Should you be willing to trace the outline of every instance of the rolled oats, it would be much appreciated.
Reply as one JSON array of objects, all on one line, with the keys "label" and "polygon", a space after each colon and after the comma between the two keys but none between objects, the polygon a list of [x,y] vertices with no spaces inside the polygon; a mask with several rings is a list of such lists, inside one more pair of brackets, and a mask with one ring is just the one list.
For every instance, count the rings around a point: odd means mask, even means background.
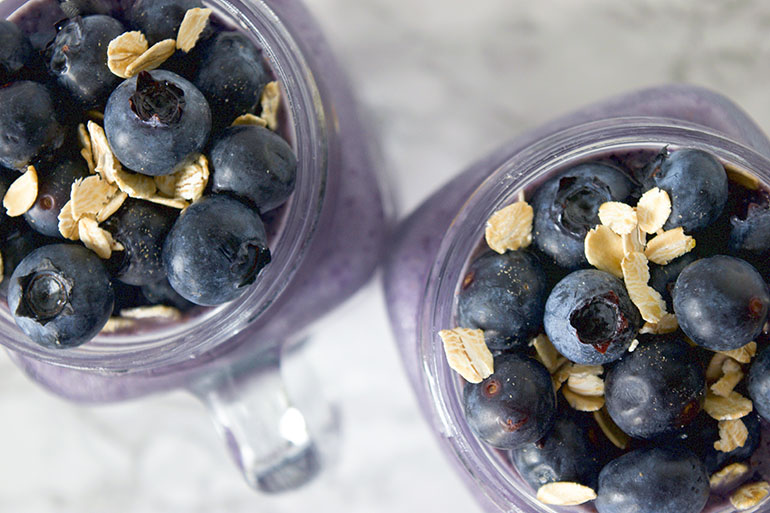
[{"label": "rolled oats", "polygon": [[124,318],[137,320],[141,319],[156,318],[175,321],[181,319],[182,314],[177,308],[164,305],[153,305],[149,306],[143,306],[120,310],[120,316]]},{"label": "rolled oats", "polygon": [[644,320],[651,323],[659,323],[666,312],[665,308],[665,304],[660,293],[648,285],[649,278],[650,278],[647,259],[645,255],[637,252],[626,255],[621,262],[623,277],[630,299],[635,304]]},{"label": "rolled oats", "polygon": [[706,413],[713,418],[718,421],[739,419],[749,414],[753,408],[753,404],[751,400],[734,391],[730,393],[727,397],[723,397],[716,395],[710,391],[707,391],[706,397],[703,408]]},{"label": "rolled oats", "polygon": [[717,450],[723,452],[729,452],[744,446],[748,437],[748,431],[743,421],[739,419],[718,421],[720,439],[714,442],[713,447]]},{"label": "rolled oats", "polygon": [[678,328],[678,322],[676,316],[670,313],[664,313],[657,323],[646,322],[640,330],[640,334],[666,334],[675,332]]},{"label": "rolled oats", "polygon": [[3,199],[3,205],[6,209],[6,214],[10,217],[17,217],[22,215],[30,209],[34,204],[37,198],[38,192],[38,178],[36,170],[34,166],[30,165],[25,172],[14,181],[8,188]]},{"label": "rolled oats", "polygon": [[571,373],[567,381],[567,386],[572,391],[583,396],[603,396],[605,388],[603,378],[594,375],[572,374]]},{"label": "rolled oats", "polygon": [[176,43],[174,39],[167,39],[156,43],[145,51],[138,57],[126,66],[125,73],[127,77],[132,77],[142,71],[147,71],[155,69],[162,65],[176,50]]},{"label": "rolled oats", "polygon": [[571,407],[579,411],[588,412],[592,412],[600,409],[604,406],[605,401],[603,396],[584,396],[576,393],[569,388],[569,386],[560,387],[565,398]]},{"label": "rolled oats", "polygon": [[263,127],[267,127],[267,121],[260,117],[250,113],[246,113],[237,117],[232,123],[231,126],[253,125]]},{"label": "rolled oats", "polygon": [[710,386],[710,389],[715,395],[723,397],[728,397],[744,376],[744,374],[740,368],[737,370],[729,371],[725,372],[717,381]]},{"label": "rolled oats", "polygon": [[113,153],[110,147],[104,131],[102,127],[93,121],[89,121],[87,127],[91,142],[95,172],[99,174],[109,183],[115,183],[117,171],[121,170],[121,165]]},{"label": "rolled oats", "polygon": [[110,317],[104,327],[102,328],[101,333],[113,333],[133,328],[136,324],[136,320],[120,317],[114,317]]},{"label": "rolled oats", "polygon": [[116,75],[122,78],[128,78],[132,76],[126,69],[148,50],[148,43],[144,34],[139,31],[130,31],[122,34],[111,41],[108,46],[107,53],[107,64],[109,69]]},{"label": "rolled oats", "polygon": [[552,482],[541,486],[537,491],[536,496],[537,500],[545,504],[563,506],[579,505],[597,498],[596,492],[591,488],[581,484],[573,482]]},{"label": "rolled oats", "polygon": [[95,173],[95,165],[93,155],[93,150],[90,136],[84,124],[80,123],[78,126],[78,138],[82,147],[80,153],[86,162],[90,173]]},{"label": "rolled oats", "polygon": [[770,493],[770,485],[765,481],[759,481],[745,484],[736,490],[730,497],[730,503],[738,510],[745,510],[756,507],[764,501]]},{"label": "rolled oats", "polygon": [[529,246],[532,241],[532,227],[534,212],[531,206],[525,202],[518,201],[495,212],[487,221],[485,233],[486,242],[490,248],[498,253],[502,254],[509,250],[516,250]]},{"label": "rolled oats", "polygon": [[635,252],[644,252],[646,245],[646,235],[637,224],[636,228],[629,233],[621,236],[624,255]]},{"label": "rolled oats", "polygon": [[553,373],[551,377],[555,392],[560,390],[561,386],[569,379],[571,369],[574,364],[565,359],[561,366]]},{"label": "rolled oats", "polygon": [[726,360],[730,359],[726,354],[715,352],[712,357],[706,369],[706,379],[709,383],[717,381],[723,374],[723,366]]},{"label": "rolled oats", "polygon": [[177,36],[176,43],[176,48],[187,53],[194,47],[207,24],[212,11],[210,8],[194,8],[186,11],[185,15],[180,25]]},{"label": "rolled oats", "polygon": [[483,331],[478,329],[455,328],[451,330],[440,330],[439,335],[443,342],[444,349],[449,366],[460,374],[463,378],[472,383],[479,383],[491,375],[494,371],[493,357],[485,343]]},{"label": "rolled oats", "polygon": [[556,349],[545,334],[538,334],[531,342],[535,349],[537,354],[538,360],[548,369],[549,373],[553,373],[561,366],[565,359]]},{"label": "rolled oats", "polygon": [[760,186],[760,181],[756,176],[749,172],[731,165],[727,164],[724,167],[729,180],[751,190],[757,190]]},{"label": "rolled oats", "polygon": [[644,252],[648,259],[653,262],[660,265],[666,265],[672,260],[681,256],[692,250],[696,244],[695,238],[685,234],[681,226],[657,235],[647,242],[647,246]]},{"label": "rolled oats", "polygon": [[598,214],[599,218],[602,224],[608,227],[615,233],[619,235],[624,235],[632,233],[636,228],[638,223],[636,209],[624,203],[613,201],[604,203],[599,207]]},{"label": "rolled oats", "polygon": [[597,225],[594,229],[590,230],[586,236],[584,242],[584,248],[587,261],[596,268],[610,273],[622,279],[623,275],[621,264],[625,254],[621,237],[612,231],[609,227],[602,225]]},{"label": "rolled oats", "polygon": [[739,462],[735,463],[729,464],[710,476],[709,481],[711,489],[728,489],[734,486],[749,475],[751,471],[750,467],[745,463]]},{"label": "rolled oats", "polygon": [[98,223],[94,217],[87,215],[78,219],[78,230],[79,238],[84,245],[98,255],[101,259],[110,259],[113,249],[120,249],[122,246],[117,245],[110,232],[99,227]]},{"label": "rolled oats", "polygon": [[278,126],[278,121],[277,117],[280,106],[281,96],[280,87],[277,81],[272,81],[265,85],[261,97],[260,102],[262,110],[261,117],[266,121],[268,129],[275,130]]},{"label": "rolled oats", "polygon": [[157,189],[154,181],[152,177],[136,173],[130,173],[118,168],[115,173],[115,183],[121,191],[125,192],[129,197],[139,199],[149,199],[155,195]]},{"label": "rolled oats", "polygon": [[662,229],[669,217],[671,212],[671,203],[670,198],[667,192],[656,187],[647,191],[642,195],[637,204],[637,215],[640,228],[645,232],[649,234],[653,234]]},{"label": "rolled oats", "polygon": [[58,216],[58,225],[59,231],[64,238],[71,240],[79,240],[79,235],[78,222],[74,217],[72,211],[72,202],[70,199],[62,208]]},{"label": "rolled oats", "polygon": [[101,223],[105,221],[120,208],[127,198],[128,196],[124,191],[117,190],[113,196],[109,200],[96,214],[96,220]]},{"label": "rolled oats", "polygon": [[630,442],[630,437],[617,426],[612,419],[605,406],[599,410],[592,412],[595,420],[606,437],[617,447],[623,450],[627,448]]},{"label": "rolled oats", "polygon": [[752,341],[745,345],[736,349],[728,351],[720,351],[719,353],[723,354],[741,363],[745,364],[750,363],[752,358],[756,355],[757,347],[756,342]]},{"label": "rolled oats", "polygon": [[96,215],[120,192],[116,186],[104,180],[101,176],[97,174],[75,180],[72,185],[70,199],[71,203],[72,215],[77,221],[85,215]]}]

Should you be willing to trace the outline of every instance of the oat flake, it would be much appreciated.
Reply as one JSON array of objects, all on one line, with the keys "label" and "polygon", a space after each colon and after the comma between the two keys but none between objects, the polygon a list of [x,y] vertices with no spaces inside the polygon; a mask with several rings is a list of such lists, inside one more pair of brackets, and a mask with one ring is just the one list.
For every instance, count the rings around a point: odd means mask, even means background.
[{"label": "oat flake", "polygon": [[748,437],[748,431],[742,420],[738,419],[730,420],[718,421],[720,439],[714,442],[713,447],[717,450],[723,452],[729,452],[744,446]]},{"label": "oat flake", "polygon": [[440,330],[439,335],[443,342],[444,349],[449,366],[469,382],[478,384],[494,372],[493,357],[485,343],[483,330],[478,329],[456,328],[451,330]]},{"label": "oat flake", "polygon": [[609,227],[615,233],[619,235],[629,234],[635,230],[637,226],[637,214],[634,208],[624,203],[613,201],[604,203],[599,207],[598,214],[599,218],[602,224]]},{"label": "oat flake", "polygon": [[119,162],[112,152],[104,131],[102,127],[93,121],[89,121],[87,127],[91,142],[95,172],[99,174],[109,183],[115,183],[116,179],[115,177],[118,171],[122,169]]},{"label": "oat flake", "polygon": [[711,489],[721,489],[734,485],[750,473],[750,469],[748,465],[742,462],[738,462],[726,466],[710,476],[709,481]]},{"label": "oat flake", "polygon": [[667,265],[670,261],[687,253],[695,247],[696,243],[695,239],[691,236],[685,235],[682,227],[678,227],[657,235],[649,241],[644,252],[648,259],[653,262],[660,265]]},{"label": "oat flake", "polygon": [[485,236],[488,246],[498,253],[502,254],[509,250],[516,250],[529,246],[532,241],[532,226],[534,213],[532,207],[525,202],[519,201],[495,212],[488,220],[486,225]]},{"label": "oat flake", "polygon": [[537,500],[545,504],[563,506],[579,505],[597,498],[596,492],[591,488],[579,483],[571,482],[552,482],[541,486],[537,491],[536,496]]},{"label": "oat flake", "polygon": [[753,408],[753,404],[751,400],[734,391],[730,393],[727,397],[721,397],[714,394],[709,390],[706,395],[703,408],[709,416],[719,421],[739,419],[749,414]]},{"label": "oat flake", "polygon": [[210,8],[193,8],[186,11],[185,15],[180,25],[177,36],[176,44],[176,48],[188,53],[196,44],[200,36],[207,24],[212,11]]},{"label": "oat flake", "polygon": [[181,319],[181,311],[174,307],[163,305],[152,305],[150,306],[143,306],[121,310],[120,313],[121,317],[131,319],[139,319],[156,318],[175,321]]},{"label": "oat flake", "polygon": [[96,216],[110,201],[119,191],[115,185],[109,183],[98,174],[75,180],[72,185],[70,198],[73,219],[79,220],[85,215],[92,215]]},{"label": "oat flake", "polygon": [[605,401],[603,396],[584,396],[576,393],[567,386],[560,388],[565,398],[571,407],[579,411],[588,412],[592,412],[600,409],[604,406]]},{"label": "oat flake", "polygon": [[70,199],[62,208],[58,216],[58,225],[59,231],[64,238],[71,240],[79,240],[79,235],[78,222],[74,217],[72,211],[72,202]]},{"label": "oat flake", "polygon": [[595,420],[606,437],[617,447],[623,450],[627,448],[631,438],[615,424],[605,406],[599,410],[592,412]]},{"label": "oat flake", "polygon": [[106,260],[110,258],[114,248],[119,248],[113,238],[110,232],[99,227],[95,218],[91,216],[84,216],[78,220],[78,233],[80,239],[86,247],[94,252],[101,258]]},{"label": "oat flake", "polygon": [[232,123],[231,126],[253,125],[263,127],[267,127],[267,121],[260,117],[250,113],[246,113],[237,117]]},{"label": "oat flake", "polygon": [[670,198],[667,192],[661,189],[656,187],[645,192],[637,203],[637,215],[640,228],[645,232],[649,234],[653,234],[662,229],[669,217],[671,212],[671,203]]},{"label": "oat flake", "polygon": [[731,504],[738,510],[744,510],[752,508],[759,505],[770,493],[770,485],[765,481],[760,481],[746,484],[737,489],[730,497]]},{"label": "oat flake", "polygon": [[719,353],[727,356],[734,359],[739,362],[745,364],[750,363],[751,359],[756,355],[757,347],[756,342],[752,341],[745,345],[737,349],[726,351],[720,351]]},{"label": "oat flake", "polygon": [[277,129],[278,125],[277,117],[281,99],[281,94],[278,82],[272,81],[265,85],[262,92],[260,102],[262,109],[261,116],[266,122],[269,129],[273,130]]},{"label": "oat flake", "polygon": [[145,36],[139,31],[130,31],[122,34],[111,41],[108,46],[107,53],[108,60],[107,61],[108,68],[116,75],[122,78],[128,78],[132,76],[127,70],[129,66],[133,63],[148,50],[148,43]]},{"label": "oat flake", "polygon": [[32,207],[37,199],[38,191],[38,178],[36,170],[34,166],[30,165],[24,173],[20,176],[9,186],[3,199],[3,205],[6,209],[6,215],[10,217],[17,217],[22,215]]},{"label": "oat flake", "polygon": [[645,321],[652,323],[659,323],[666,312],[664,303],[661,294],[647,284],[650,278],[647,259],[643,253],[636,252],[625,256],[621,263],[623,278],[631,301],[636,305]]},{"label": "oat flake", "polygon": [[584,249],[587,261],[596,268],[610,273],[622,279],[623,275],[621,264],[624,257],[623,243],[621,237],[612,231],[609,227],[602,225],[597,225],[594,229],[590,230],[586,236],[584,242]]},{"label": "oat flake", "polygon": [[137,58],[125,67],[125,73],[128,77],[132,77],[143,71],[147,71],[155,69],[162,65],[176,50],[176,43],[174,39],[166,39],[155,44],[144,52]]},{"label": "oat flake", "polygon": [[538,334],[529,344],[535,347],[538,359],[546,368],[550,373],[554,373],[561,365],[564,362],[565,358],[559,353],[545,334]]}]

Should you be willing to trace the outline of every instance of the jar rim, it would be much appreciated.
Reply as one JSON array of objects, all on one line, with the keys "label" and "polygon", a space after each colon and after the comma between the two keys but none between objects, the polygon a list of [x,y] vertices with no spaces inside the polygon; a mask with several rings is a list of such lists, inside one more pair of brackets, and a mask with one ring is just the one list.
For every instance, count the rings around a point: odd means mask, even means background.
[{"label": "jar rim", "polygon": [[534,513],[554,510],[536,500],[531,490],[499,452],[477,439],[464,419],[461,381],[445,360],[443,346],[438,334],[440,330],[455,326],[456,298],[470,255],[482,239],[486,222],[490,215],[518,198],[519,192],[528,189],[536,180],[556,171],[608,152],[645,148],[659,150],[664,146],[698,148],[709,151],[722,161],[755,174],[762,182],[770,184],[770,160],[749,147],[701,125],[662,117],[615,117],[577,125],[554,133],[510,156],[479,185],[463,204],[443,237],[431,267],[417,312],[416,340],[420,363],[420,379],[430,398],[428,414],[441,432],[444,444],[464,469],[464,475],[483,496],[502,511],[509,511],[512,504],[524,511]]},{"label": "jar rim", "polygon": [[[6,307],[0,309],[0,343],[19,355],[63,367],[81,370],[124,374],[158,369],[192,360],[222,347],[245,329],[264,321],[264,314],[285,290],[304,258],[317,227],[326,193],[328,146],[324,106],[317,86],[299,44],[282,21],[263,0],[205,0],[205,4],[229,24],[251,39],[262,52],[281,87],[289,138],[297,157],[298,166],[295,189],[287,204],[283,227],[273,243],[271,264],[265,267],[249,290],[236,300],[196,314],[186,321],[134,334],[101,334],[82,346],[65,350],[42,347],[29,340],[16,325]],[[21,12],[30,1],[0,1],[0,16],[4,19]]]}]

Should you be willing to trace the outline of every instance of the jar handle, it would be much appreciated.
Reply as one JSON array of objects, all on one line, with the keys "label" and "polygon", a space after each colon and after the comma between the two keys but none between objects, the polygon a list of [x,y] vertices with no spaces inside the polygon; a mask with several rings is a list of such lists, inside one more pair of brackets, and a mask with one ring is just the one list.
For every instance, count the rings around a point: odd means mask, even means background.
[{"label": "jar handle", "polygon": [[335,450],[339,431],[337,410],[319,395],[321,387],[302,350],[303,343],[288,350],[275,347],[238,360],[235,364],[221,368],[188,386],[189,390],[204,403],[233,460],[240,469],[247,483],[254,488],[267,493],[277,493],[298,488],[313,479]]}]

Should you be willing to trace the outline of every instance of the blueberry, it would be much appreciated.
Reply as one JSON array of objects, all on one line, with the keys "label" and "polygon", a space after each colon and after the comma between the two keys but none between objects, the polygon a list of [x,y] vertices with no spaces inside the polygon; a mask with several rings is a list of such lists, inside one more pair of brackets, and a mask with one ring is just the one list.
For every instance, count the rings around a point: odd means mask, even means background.
[{"label": "blueberry", "polygon": [[658,291],[666,302],[668,312],[672,311],[673,307],[672,292],[678,277],[682,270],[698,258],[695,252],[691,251],[671,261],[665,265],[658,265],[651,262],[649,266],[650,276],[649,285],[657,291]]},{"label": "blueberry", "polygon": [[229,192],[250,201],[263,213],[278,207],[285,202],[294,189],[297,167],[297,161],[293,151],[283,138],[268,129],[257,126],[238,126],[226,129],[222,135],[214,144],[211,151],[212,172],[212,191],[217,192]]},{"label": "blueberry", "polygon": [[601,204],[608,201],[626,201],[634,191],[634,185],[629,177],[617,168],[597,163],[578,164],[540,186],[533,197],[532,204],[534,211],[533,235],[537,247],[556,261],[562,267],[574,269],[587,265],[584,250],[584,239],[589,230],[599,224],[598,209]]},{"label": "blueberry", "polygon": [[0,256],[2,256],[3,270],[3,278],[0,282],[0,291],[5,295],[7,291],[10,276],[23,258],[43,244],[39,237],[36,236],[34,232],[28,229],[24,224],[12,219],[8,226],[4,226],[4,233],[2,237],[2,246],[0,246]]},{"label": "blueberry", "polygon": [[511,450],[511,459],[522,478],[530,484],[534,490],[547,483],[563,481],[574,482],[596,489],[598,475],[601,468],[601,464],[596,446],[590,440],[585,426],[578,422],[570,415],[565,414],[557,417],[551,430],[540,440],[534,443],[525,444]]},{"label": "blueberry", "polygon": [[715,157],[705,151],[694,149],[683,149],[669,153],[663,151],[650,167],[645,184],[649,187],[658,187],[669,194],[672,205],[671,213],[664,227],[666,230],[681,226],[687,234],[705,228],[718,218],[726,203],[728,196],[728,185],[727,176],[723,166]]},{"label": "blueberry", "polygon": [[173,173],[176,167],[202,150],[208,139],[211,123],[209,107],[203,95],[189,82],[176,74],[166,71],[140,72],[138,76],[125,81],[114,90],[107,103],[104,122],[106,135],[113,151],[122,164],[136,172],[155,176]]},{"label": "blueberry", "polygon": [[162,250],[165,239],[178,215],[174,209],[142,200],[129,199],[104,223],[104,228],[111,232],[114,239],[123,246],[125,250],[113,252],[114,268],[113,276],[119,280],[128,284],[139,286],[165,279],[166,275],[162,259]]},{"label": "blueberry", "polygon": [[120,78],[111,72],[107,65],[107,48],[110,42],[124,32],[124,26],[116,19],[105,15],[93,15],[73,18],[61,27],[52,45],[49,67],[59,84],[64,88],[86,109],[92,109],[102,107],[115,86],[120,82]]},{"label": "blueberry", "polygon": [[178,29],[188,9],[204,7],[202,3],[195,0],[138,0],[133,3],[128,12],[129,19],[133,26],[141,30],[145,35],[150,45],[162,40],[177,38]]},{"label": "blueberry", "polygon": [[113,16],[118,14],[118,10],[112,2],[108,0],[60,0],[60,9],[66,14],[68,18],[74,18],[78,16],[83,16],[95,14],[105,15],[109,15]]},{"label": "blueberry", "polygon": [[64,142],[65,132],[55,117],[54,104],[48,90],[41,84],[29,81],[19,81],[0,88],[0,104],[3,108],[0,112],[0,165],[10,168],[21,170],[44,151],[57,149]]},{"label": "blueberry", "polygon": [[249,112],[254,112],[264,86],[272,78],[263,63],[261,52],[246,36],[236,32],[221,32],[202,48],[200,65],[193,81],[210,102],[214,119],[213,123],[215,131],[230,125],[236,116]]},{"label": "blueberry", "polygon": [[25,66],[27,65],[32,56],[32,49],[26,37],[18,27],[12,22],[5,20],[0,20],[0,85],[18,79]]},{"label": "blueberry", "polygon": [[141,292],[147,303],[155,305],[161,305],[172,306],[181,311],[186,311],[192,308],[194,304],[186,300],[173,289],[169,283],[166,277],[162,279],[151,283],[146,284],[141,287]]},{"label": "blueberry", "polygon": [[730,233],[729,246],[730,250],[734,252],[740,252],[744,251],[760,255],[770,250],[770,206],[767,205],[763,206],[756,204],[749,205],[749,207],[745,218],[733,217],[731,219],[732,228]]},{"label": "blueberry", "polygon": [[652,447],[634,450],[612,461],[603,468],[599,476],[599,488],[594,505],[599,513],[696,513],[700,513],[709,498],[709,479],[703,464],[691,451],[661,447]]},{"label": "blueberry", "polygon": [[628,353],[608,369],[605,381],[605,399],[608,412],[619,428],[629,435],[638,438],[650,439],[678,431],[695,419],[701,408],[705,395],[706,383],[703,369],[695,357],[694,350],[682,340],[651,339],[640,345],[634,352]]},{"label": "blueberry", "polygon": [[636,336],[641,324],[641,316],[629,297],[623,282],[610,274],[599,270],[587,269],[572,272],[558,283],[552,290],[546,302],[544,318],[545,331],[554,345],[561,354],[574,362],[582,364],[604,364],[620,358]]},{"label": "blueberry", "polygon": [[70,244],[53,244],[38,248],[23,259],[11,276],[8,293],[8,303],[11,313],[20,329],[35,342],[48,348],[63,348],[76,346],[87,342],[97,334],[108,320],[113,308],[114,295],[109,276],[101,260],[94,253],[82,246]]},{"label": "blueberry", "polygon": [[691,450],[703,461],[708,473],[712,474],[730,464],[749,460],[752,455],[759,445],[761,432],[761,425],[759,417],[756,412],[752,412],[740,419],[747,428],[748,436],[743,445],[729,452],[723,452],[714,448],[714,443],[720,440],[718,422],[705,413],[701,413],[684,431],[683,442],[684,446]]},{"label": "blueberry", "polygon": [[500,350],[526,346],[527,342],[537,333],[541,326],[546,294],[546,279],[537,259],[526,250],[506,252],[502,255],[489,251],[476,258],[470,266],[462,282],[462,288],[458,295],[458,324],[464,327],[484,329],[485,341],[490,349]]},{"label": "blueberry", "polygon": [[748,388],[749,394],[758,413],[766,420],[770,422],[770,346],[762,350],[752,363],[748,379]]},{"label": "blueberry", "polygon": [[62,237],[59,231],[58,216],[62,208],[70,199],[71,189],[72,184],[76,179],[83,178],[90,174],[83,158],[73,159],[65,158],[53,160],[47,165],[51,167],[38,169],[39,182],[37,199],[33,205],[24,215],[25,220],[37,232],[50,237]]},{"label": "blueberry", "polygon": [[510,449],[539,440],[549,431],[555,421],[556,403],[555,394],[549,373],[543,365],[531,358],[518,354],[513,353],[496,356],[494,360],[494,373],[479,384],[466,383],[463,395],[465,418],[472,431],[484,442],[499,449]]},{"label": "blueberry", "polygon": [[734,257],[718,255],[699,260],[689,265],[680,273],[673,291],[673,306],[679,325],[683,332],[698,345],[716,351],[737,349],[751,341],[761,332],[767,317],[770,291],[759,273],[749,263]]},{"label": "blueberry", "polygon": [[198,305],[217,305],[240,297],[256,279],[261,269],[270,262],[270,256],[263,223],[255,211],[238,200],[226,195],[217,194],[204,197],[189,207],[180,215],[166,239],[163,250],[163,260],[171,286],[184,298]]}]

